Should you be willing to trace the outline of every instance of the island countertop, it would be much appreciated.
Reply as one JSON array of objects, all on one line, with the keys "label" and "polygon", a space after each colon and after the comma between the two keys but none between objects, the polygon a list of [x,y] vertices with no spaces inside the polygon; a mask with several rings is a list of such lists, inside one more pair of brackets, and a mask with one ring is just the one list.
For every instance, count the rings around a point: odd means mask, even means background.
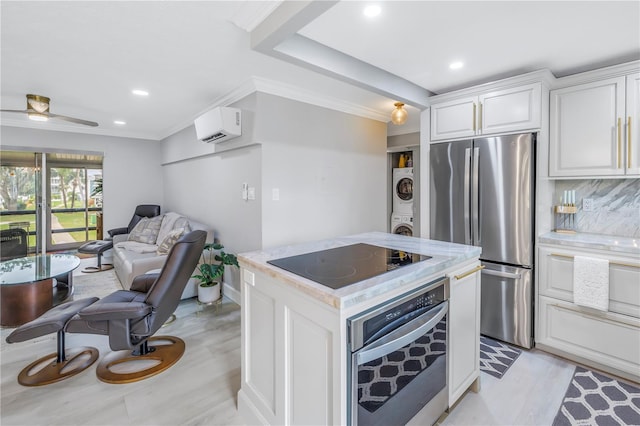
[{"label": "island countertop", "polygon": [[[477,247],[379,232],[371,232],[324,240],[238,254],[239,265],[255,269],[292,286],[318,300],[339,309],[353,306],[422,278],[426,278],[466,261],[480,256],[481,248]],[[266,261],[349,245],[363,243],[431,256],[431,259],[408,265],[336,290],[330,288],[267,263]]]}]

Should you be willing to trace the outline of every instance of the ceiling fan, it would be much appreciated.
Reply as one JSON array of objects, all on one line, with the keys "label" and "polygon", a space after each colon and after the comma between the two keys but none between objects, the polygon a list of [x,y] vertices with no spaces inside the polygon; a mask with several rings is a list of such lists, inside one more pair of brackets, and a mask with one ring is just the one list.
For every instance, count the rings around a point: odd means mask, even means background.
[{"label": "ceiling fan", "polygon": [[7,112],[27,114],[31,120],[38,121],[48,121],[50,118],[62,120],[93,127],[97,127],[98,123],[94,122],[71,117],[50,113],[49,108],[50,98],[44,96],[29,94],[27,94],[27,110],[8,110],[2,109],[1,112]]}]

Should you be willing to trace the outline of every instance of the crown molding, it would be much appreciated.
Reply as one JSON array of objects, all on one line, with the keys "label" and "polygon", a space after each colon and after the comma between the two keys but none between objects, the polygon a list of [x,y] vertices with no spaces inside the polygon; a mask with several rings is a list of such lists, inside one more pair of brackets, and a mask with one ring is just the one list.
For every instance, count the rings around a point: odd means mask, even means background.
[{"label": "crown molding", "polygon": [[370,119],[386,123],[390,121],[389,111],[382,111],[365,107],[361,105],[339,99],[293,85],[261,77],[253,76],[251,78],[232,91],[214,100],[211,105],[194,115],[190,119],[168,129],[163,134],[159,139],[164,139],[178,132],[191,125],[196,118],[214,108],[222,106],[228,106],[256,92],[260,92],[282,97],[296,101],[330,109]]},{"label": "crown molding", "polygon": [[269,79],[254,76],[252,79],[257,91],[283,97],[293,100],[326,108],[386,123],[390,120],[389,112],[365,107],[361,105],[346,101],[293,85]]},{"label": "crown molding", "polygon": [[283,0],[277,0],[273,1],[245,1],[235,14],[231,19],[232,23],[241,29],[247,32],[251,32],[272,13],[275,9],[279,7]]}]

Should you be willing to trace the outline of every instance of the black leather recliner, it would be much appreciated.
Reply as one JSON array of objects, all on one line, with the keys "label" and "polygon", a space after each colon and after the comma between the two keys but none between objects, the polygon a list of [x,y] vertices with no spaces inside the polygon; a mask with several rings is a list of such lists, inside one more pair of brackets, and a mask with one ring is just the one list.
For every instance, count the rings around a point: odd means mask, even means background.
[{"label": "black leather recliner", "polygon": [[159,205],[154,205],[144,204],[142,205],[138,205],[135,210],[132,219],[127,227],[115,228],[107,231],[112,239],[115,235],[126,234],[130,233],[139,221],[144,217],[150,218],[160,215],[160,211],[161,209]]},{"label": "black leather recliner", "polygon": [[[152,337],[174,312],[178,305],[182,293],[197,264],[205,244],[206,231],[197,230],[182,236],[170,250],[165,264],[160,273],[142,275],[135,278],[129,291],[119,290],[103,298],[83,309],[69,321],[65,328],[67,332],[108,335],[111,350],[127,352],[113,352],[104,357],[98,366],[97,373],[99,379],[109,383],[127,383],[141,380],[159,373],[177,362],[184,352],[185,344],[181,339],[171,336],[162,336]],[[148,368],[149,362],[142,363],[146,368],[135,372],[119,373],[112,371],[111,367],[124,362],[153,360],[157,363]],[[153,346],[148,343],[153,341],[170,343]]]}]

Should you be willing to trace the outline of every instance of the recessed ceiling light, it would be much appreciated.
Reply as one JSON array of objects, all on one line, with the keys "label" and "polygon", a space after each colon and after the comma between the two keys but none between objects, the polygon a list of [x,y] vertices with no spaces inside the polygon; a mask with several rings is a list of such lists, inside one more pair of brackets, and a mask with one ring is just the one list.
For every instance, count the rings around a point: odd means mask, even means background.
[{"label": "recessed ceiling light", "polygon": [[113,123],[117,125],[125,125],[126,123],[125,121],[119,120],[114,120],[114,122]]},{"label": "recessed ceiling light", "polygon": [[460,61],[458,61],[451,63],[449,66],[449,68],[453,70],[460,69],[464,66],[464,63]]},{"label": "recessed ceiling light", "polygon": [[148,96],[149,94],[150,93],[144,90],[138,89],[134,89],[133,91],[132,89],[132,93],[138,96]]},{"label": "recessed ceiling light", "polygon": [[376,17],[377,16],[381,13],[381,9],[380,6],[376,5],[370,5],[366,7],[365,6],[364,12],[363,10],[364,15],[370,18]]}]

